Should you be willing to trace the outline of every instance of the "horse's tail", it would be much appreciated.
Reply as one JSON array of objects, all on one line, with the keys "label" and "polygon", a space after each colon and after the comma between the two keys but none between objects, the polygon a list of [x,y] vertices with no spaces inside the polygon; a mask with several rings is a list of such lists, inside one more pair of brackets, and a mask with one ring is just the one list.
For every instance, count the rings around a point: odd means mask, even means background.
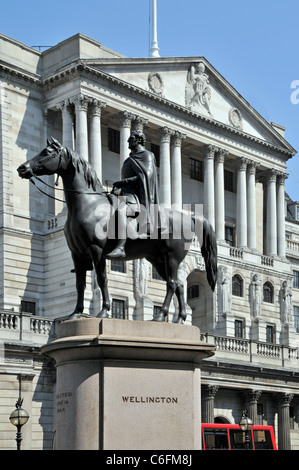
[{"label": "horse's tail", "polygon": [[[205,262],[206,271],[208,283],[214,292],[217,280],[217,245],[215,233],[213,227],[205,217],[202,217],[201,222],[203,223],[196,223],[200,220],[196,217],[194,217],[195,227],[195,233],[198,239],[202,240],[201,247],[201,252]],[[198,232],[202,228],[202,232]]]}]

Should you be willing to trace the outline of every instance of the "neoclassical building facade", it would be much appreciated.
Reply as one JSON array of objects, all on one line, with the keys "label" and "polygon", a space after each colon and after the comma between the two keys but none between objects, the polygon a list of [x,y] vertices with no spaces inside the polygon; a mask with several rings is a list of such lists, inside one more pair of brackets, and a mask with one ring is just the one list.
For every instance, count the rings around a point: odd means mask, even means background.
[{"label": "neoclassical building facade", "polygon": [[[35,449],[50,449],[55,422],[55,367],[40,354],[40,346],[55,336],[55,324],[74,309],[75,285],[72,262],[63,233],[66,212],[61,185],[55,186],[53,177],[44,177],[47,186],[36,183],[44,192],[18,177],[16,168],[44,148],[50,135],[74,150],[92,164],[104,187],[110,192],[114,181],[119,180],[122,164],[129,154],[127,140],[132,129],[142,129],[146,137],[146,147],[156,155],[161,203],[191,211],[199,204],[215,230],[217,240],[219,276],[216,291],[212,293],[207,284],[204,265],[197,239],[193,243],[180,273],[185,286],[188,313],[187,322],[200,328],[202,340],[216,345],[216,355],[202,363],[202,420],[208,422],[239,423],[243,409],[247,409],[255,423],[274,425],[278,447],[282,449],[299,449],[299,382],[298,351],[299,267],[296,202],[290,201],[285,195],[286,163],[297,153],[284,137],[284,129],[281,125],[267,122],[225,79],[204,57],[162,58],[127,58],[82,35],[78,34],[43,52],[37,51],[0,34],[1,176],[1,250],[0,335],[1,345],[0,370],[3,395],[0,404],[5,439],[0,440],[0,448],[14,448],[14,429],[6,420],[20,392],[31,418],[24,429],[24,447]],[[148,320],[162,304],[166,285],[145,260],[130,262],[108,262],[108,275],[113,317],[131,320]],[[90,271],[86,293],[86,315],[97,315],[101,298],[93,271]],[[173,302],[168,321],[175,320],[177,305]]]}]

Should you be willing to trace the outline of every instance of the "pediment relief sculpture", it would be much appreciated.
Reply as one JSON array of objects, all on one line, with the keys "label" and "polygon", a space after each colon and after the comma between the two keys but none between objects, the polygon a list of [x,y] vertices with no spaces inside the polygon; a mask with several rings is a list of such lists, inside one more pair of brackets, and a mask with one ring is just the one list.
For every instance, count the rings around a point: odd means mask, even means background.
[{"label": "pediment relief sculpture", "polygon": [[237,108],[231,108],[229,112],[229,121],[230,125],[231,125],[237,129],[242,130],[243,126],[242,121],[242,116],[240,112]]},{"label": "pediment relief sculpture", "polygon": [[148,75],[148,83],[149,91],[153,92],[158,95],[162,96],[163,92],[164,84],[161,75],[158,73],[153,72]]},{"label": "pediment relief sculpture", "polygon": [[185,92],[185,103],[188,108],[201,111],[204,109],[211,115],[210,107],[211,93],[211,89],[209,85],[209,76],[205,72],[205,66],[203,62],[199,62],[196,64],[192,64],[188,72],[187,76],[187,80]]}]

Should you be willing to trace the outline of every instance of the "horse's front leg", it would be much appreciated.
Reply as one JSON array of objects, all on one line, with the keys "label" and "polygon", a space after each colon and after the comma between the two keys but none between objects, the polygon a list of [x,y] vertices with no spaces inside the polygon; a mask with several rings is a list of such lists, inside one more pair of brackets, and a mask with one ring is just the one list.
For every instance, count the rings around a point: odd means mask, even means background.
[{"label": "horse's front leg", "polygon": [[108,283],[106,273],[106,258],[102,255],[103,251],[99,246],[92,246],[90,250],[94,265],[96,273],[98,285],[101,291],[102,297],[102,308],[97,317],[100,318],[108,318],[110,309],[110,302],[108,288]]},{"label": "horse's front leg", "polygon": [[79,318],[83,312],[84,308],[84,296],[86,285],[86,269],[84,265],[80,260],[73,256],[75,275],[76,273],[76,282],[77,298],[77,302],[75,308],[73,312],[67,319],[68,320],[72,319]]}]

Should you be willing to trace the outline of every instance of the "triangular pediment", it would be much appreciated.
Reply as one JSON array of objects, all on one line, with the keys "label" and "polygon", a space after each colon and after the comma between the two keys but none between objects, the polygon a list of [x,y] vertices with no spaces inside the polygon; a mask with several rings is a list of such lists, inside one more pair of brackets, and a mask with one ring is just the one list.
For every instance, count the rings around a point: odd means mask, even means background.
[{"label": "triangular pediment", "polygon": [[294,150],[283,137],[283,126],[273,125],[266,121],[209,63],[206,58],[199,58],[184,58],[134,59],[121,59],[112,61],[88,61],[88,65],[104,72],[120,80],[145,91],[155,96],[176,104],[191,111],[229,127],[275,146],[280,147],[294,154]]}]

